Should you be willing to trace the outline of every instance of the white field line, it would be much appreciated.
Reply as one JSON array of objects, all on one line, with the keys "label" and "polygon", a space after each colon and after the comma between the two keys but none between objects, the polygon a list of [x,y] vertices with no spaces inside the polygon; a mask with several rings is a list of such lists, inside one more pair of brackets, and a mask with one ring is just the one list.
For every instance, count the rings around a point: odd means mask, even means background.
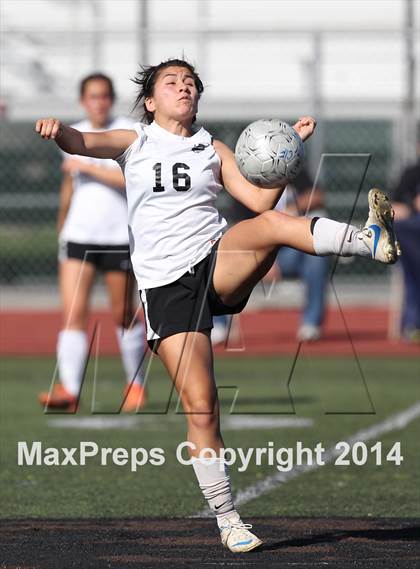
[{"label": "white field line", "polygon": [[312,418],[286,417],[281,417],[257,416],[253,415],[247,416],[229,416],[225,418],[222,417],[222,430],[240,430],[247,429],[251,430],[273,428],[294,428],[309,427],[313,426],[314,422]]},{"label": "white field line", "polygon": [[[310,465],[295,466],[289,472],[279,472],[249,486],[243,490],[239,490],[234,499],[235,506],[239,506],[247,503],[271,491],[281,485],[297,477],[306,472],[314,470],[322,466],[316,463]],[[418,417],[420,416],[420,400],[407,409],[388,418],[382,422],[357,432],[345,440],[350,446],[357,442],[365,442],[369,441],[394,430],[402,429]],[[343,450],[337,450],[335,445],[327,449],[323,455],[323,459],[326,464],[331,463]],[[192,517],[214,517],[213,513],[207,508]]]},{"label": "white field line", "polygon": [[47,420],[47,426],[55,428],[82,429],[100,430],[105,429],[138,429],[140,421],[138,417],[134,416],[123,416],[119,415],[115,416],[84,416],[80,417],[76,416],[66,417],[55,417]]},{"label": "white field line", "polygon": [[[173,424],[178,421],[181,422],[181,415],[173,416],[174,415],[165,416],[165,421],[162,420],[162,415],[148,415],[144,416],[138,415],[125,416],[121,415],[107,416],[100,415],[92,416],[80,416],[75,415],[64,417],[52,417],[47,420],[47,426],[55,428],[80,429],[102,430],[103,429],[118,429],[137,430],[143,427],[155,428],[160,431],[166,429],[165,424]],[[228,416],[225,420],[222,416],[222,428],[225,430],[240,430],[247,429],[251,430],[273,428],[296,428],[309,427],[313,426],[313,419],[309,418],[287,417],[264,417],[252,416]]]}]

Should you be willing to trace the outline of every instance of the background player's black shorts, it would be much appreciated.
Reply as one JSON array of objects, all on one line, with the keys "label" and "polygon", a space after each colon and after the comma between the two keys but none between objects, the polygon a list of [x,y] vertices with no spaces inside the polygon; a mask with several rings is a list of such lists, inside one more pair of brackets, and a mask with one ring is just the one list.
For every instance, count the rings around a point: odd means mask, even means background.
[{"label": "background player's black shorts", "polygon": [[117,245],[105,245],[78,243],[67,241],[59,241],[59,253],[58,257],[60,261],[67,259],[76,259],[92,263],[98,270],[102,270],[103,272],[114,271],[128,272],[132,270],[129,247],[127,244]]},{"label": "background player's black shorts", "polygon": [[193,267],[193,273],[187,272],[177,280],[169,284],[155,288],[140,290],[140,294],[144,311],[148,345],[152,351],[156,351],[159,344],[159,340],[168,336],[181,332],[205,330],[213,328],[213,316],[218,315],[240,313],[247,304],[250,294],[234,307],[224,305],[213,286],[213,276],[217,251],[219,244],[219,239],[213,246],[209,255]]}]

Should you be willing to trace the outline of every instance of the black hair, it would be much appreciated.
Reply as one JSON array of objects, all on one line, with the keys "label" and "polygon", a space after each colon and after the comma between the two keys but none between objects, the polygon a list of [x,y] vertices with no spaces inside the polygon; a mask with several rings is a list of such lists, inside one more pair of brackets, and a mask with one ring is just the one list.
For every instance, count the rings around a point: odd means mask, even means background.
[{"label": "black hair", "polygon": [[80,81],[79,92],[81,98],[84,95],[87,85],[90,81],[96,80],[100,80],[104,81],[108,84],[110,96],[112,101],[115,101],[116,95],[113,82],[111,78],[103,73],[97,72],[98,73],[93,73],[85,77]]},{"label": "black hair", "polygon": [[[143,110],[142,121],[150,125],[154,119],[154,114],[147,110],[145,103],[146,98],[153,96],[154,87],[160,71],[165,68],[172,66],[183,67],[189,70],[193,76],[199,98],[204,90],[203,84],[193,65],[183,59],[169,59],[154,66],[140,66],[140,69],[132,80],[135,84],[139,86],[137,97],[133,106],[133,112],[138,106],[142,105]],[[196,117],[194,117],[193,122],[195,121]]]}]

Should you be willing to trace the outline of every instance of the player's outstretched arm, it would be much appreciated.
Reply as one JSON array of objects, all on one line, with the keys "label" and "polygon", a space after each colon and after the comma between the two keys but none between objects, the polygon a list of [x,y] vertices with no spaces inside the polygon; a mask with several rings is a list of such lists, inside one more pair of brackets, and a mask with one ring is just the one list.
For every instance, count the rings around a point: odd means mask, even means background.
[{"label": "player's outstretched arm", "polygon": [[54,118],[39,119],[35,126],[35,131],[43,138],[49,140],[54,140],[61,149],[70,154],[74,154],[99,158],[109,158],[114,159],[125,151],[134,141],[137,137],[137,133],[133,130],[120,129],[96,133],[86,132],[81,132],[69,126]]}]

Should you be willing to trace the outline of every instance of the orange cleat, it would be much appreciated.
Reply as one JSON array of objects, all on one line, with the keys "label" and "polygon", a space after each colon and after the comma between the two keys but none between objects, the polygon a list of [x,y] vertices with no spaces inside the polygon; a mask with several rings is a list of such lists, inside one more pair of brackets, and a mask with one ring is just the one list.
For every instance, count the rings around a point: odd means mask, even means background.
[{"label": "orange cleat", "polygon": [[146,390],[144,386],[137,383],[135,383],[126,386],[124,392],[124,403],[122,407],[122,412],[135,412],[144,407],[147,398],[146,394]]},{"label": "orange cleat", "polygon": [[43,392],[38,395],[38,400],[43,407],[47,410],[55,409],[60,409],[65,410],[70,413],[76,412],[78,407],[78,398],[69,393],[60,382],[54,385],[51,392]]}]

